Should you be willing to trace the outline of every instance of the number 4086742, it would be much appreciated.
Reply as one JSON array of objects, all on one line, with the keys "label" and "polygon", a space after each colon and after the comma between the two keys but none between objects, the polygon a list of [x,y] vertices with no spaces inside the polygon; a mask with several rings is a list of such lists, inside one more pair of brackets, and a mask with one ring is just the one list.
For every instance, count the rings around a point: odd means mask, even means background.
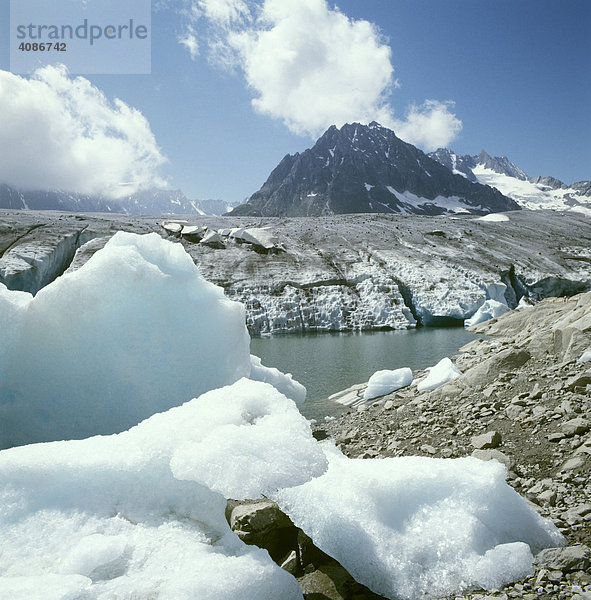
[{"label": "number 4086742", "polygon": [[46,43],[40,42],[42,43],[32,42],[34,43],[26,42],[22,42],[18,48],[21,51],[32,51],[36,52],[55,51],[59,51],[63,52],[67,51],[66,44],[65,42],[56,42],[54,43],[50,42]]}]

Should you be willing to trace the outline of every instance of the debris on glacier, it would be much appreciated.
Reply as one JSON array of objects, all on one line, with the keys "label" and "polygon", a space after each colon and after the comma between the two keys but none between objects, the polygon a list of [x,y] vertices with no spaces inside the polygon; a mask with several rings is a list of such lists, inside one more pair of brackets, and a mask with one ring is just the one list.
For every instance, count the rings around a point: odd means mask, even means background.
[{"label": "debris on glacier", "polygon": [[462,375],[461,371],[456,367],[450,359],[447,357],[441,360],[433,367],[427,368],[428,372],[427,377],[418,382],[417,388],[418,392],[435,390],[443,385],[456,379]]},{"label": "debris on glacier", "polygon": [[471,457],[449,460],[418,457],[375,459],[348,459],[334,446],[326,444],[324,448],[329,462],[328,472],[300,486],[279,490],[273,497],[298,527],[302,528],[322,550],[338,560],[360,583],[389,598],[419,599],[436,597],[472,588],[494,589],[532,573],[533,554],[546,547],[564,545],[564,539],[551,521],[541,517],[505,482],[506,468],[496,461],[484,462]]},{"label": "debris on glacier", "polygon": [[407,368],[401,368],[394,370],[381,370],[374,373],[370,378],[364,393],[364,400],[368,400],[388,394],[394,391],[412,384],[413,376],[411,369]]},{"label": "debris on glacier", "polygon": [[223,237],[219,233],[214,230],[208,230],[199,242],[202,244],[213,248],[220,249],[226,248]]},{"label": "debris on glacier", "polygon": [[472,317],[464,322],[464,326],[467,328],[484,322],[493,318],[497,318],[510,310],[506,304],[495,300],[486,300],[483,304]]},{"label": "debris on glacier", "polygon": [[238,241],[249,243],[269,251],[279,243],[278,237],[267,227],[262,227],[260,228],[237,228],[231,229],[228,235]]},{"label": "debris on glacier", "polygon": [[165,230],[167,234],[174,236],[179,236],[183,229],[183,224],[179,222],[163,222],[161,226]]}]

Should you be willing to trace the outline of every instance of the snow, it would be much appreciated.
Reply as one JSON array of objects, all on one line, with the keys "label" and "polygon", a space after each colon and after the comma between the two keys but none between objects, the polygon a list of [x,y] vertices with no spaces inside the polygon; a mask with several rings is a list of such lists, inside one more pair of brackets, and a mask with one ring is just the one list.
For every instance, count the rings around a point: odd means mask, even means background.
[{"label": "snow", "polygon": [[517,203],[526,208],[535,209],[573,210],[584,214],[591,215],[591,203],[589,197],[583,196],[573,188],[566,188],[552,189],[546,186],[496,172],[483,166],[482,164],[478,164],[472,170],[477,179],[480,183],[494,187],[505,195],[514,199]]},{"label": "snow", "polygon": [[370,378],[368,382],[368,386],[364,393],[364,399],[367,400],[388,394],[398,389],[411,385],[413,378],[411,369],[407,368],[401,368],[394,370],[381,370],[374,373]]},{"label": "snow", "polygon": [[429,373],[427,377],[419,382],[416,389],[420,392],[425,391],[430,391],[438,388],[447,383],[456,379],[462,374],[449,358],[445,357],[433,367],[428,368]]},{"label": "snow", "polygon": [[589,348],[581,355],[577,361],[578,364],[584,363],[591,362],[591,348]]},{"label": "snow", "polygon": [[467,328],[489,320],[493,318],[497,318],[510,310],[507,305],[498,301],[489,299],[484,302],[484,303],[470,319],[465,320],[464,325]]},{"label": "snow", "polygon": [[374,187],[376,186],[366,183],[364,183],[364,185],[366,189],[367,192],[368,190],[368,192]]},{"label": "snow", "polygon": [[498,213],[493,213],[478,218],[477,220],[485,222],[506,222],[511,221],[507,215]]},{"label": "snow", "polygon": [[226,299],[223,290],[205,280],[181,245],[165,241],[155,233],[143,236],[119,232],[79,270],[64,275],[42,289],[35,297],[19,292],[10,292],[0,284],[0,330],[10,352],[0,353],[0,418],[4,426],[0,429],[0,448],[34,442],[86,437],[123,431],[156,412],[166,410],[206,391],[231,383],[250,373],[249,337],[245,325],[244,307]]},{"label": "snow", "polygon": [[294,379],[290,373],[284,374],[275,368],[263,366],[261,360],[258,356],[251,355],[251,366],[250,379],[265,382],[270,384],[276,389],[297,404],[304,403],[306,396],[306,388]]},{"label": "snow", "polygon": [[228,387],[211,391],[165,413],[158,414],[121,434],[82,440],[31,445],[0,452],[0,535],[3,541],[0,556],[0,597],[15,600],[142,598],[220,600],[235,598],[250,600],[283,598],[302,600],[297,581],[273,563],[265,551],[245,545],[231,532],[224,518],[226,498],[256,497],[286,485],[301,484],[325,471],[326,459],[294,404],[267,384],[243,379]]},{"label": "snow", "polygon": [[553,524],[536,513],[505,481],[506,468],[496,461],[483,462],[471,457],[447,460],[418,457],[375,459],[348,459],[333,446],[325,445],[330,468],[324,475],[300,486],[278,491],[274,497],[297,525],[307,532],[321,549],[335,558],[360,582],[386,597],[411,600],[443,596],[463,589],[481,586],[490,590],[532,573],[532,554],[545,547],[561,545],[565,542]]},{"label": "snow", "polygon": [[425,208],[430,205],[434,205],[442,208],[451,213],[459,213],[468,212],[468,206],[464,200],[457,196],[443,197],[445,196],[438,196],[433,199],[429,199],[418,196],[409,191],[399,192],[390,186],[386,186],[389,191],[404,205],[410,208]]}]

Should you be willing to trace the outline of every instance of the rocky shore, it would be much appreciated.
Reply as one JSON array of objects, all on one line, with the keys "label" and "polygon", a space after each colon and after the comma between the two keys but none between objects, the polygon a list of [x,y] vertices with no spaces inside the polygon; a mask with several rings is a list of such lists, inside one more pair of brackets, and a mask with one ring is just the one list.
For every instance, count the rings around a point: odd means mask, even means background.
[{"label": "rocky shore", "polygon": [[[512,312],[475,327],[473,331],[482,336],[462,348],[453,361],[464,375],[431,392],[417,393],[416,385],[426,373],[416,373],[413,385],[355,408],[332,421],[314,424],[317,439],[331,438],[348,457],[365,458],[416,455],[449,458],[471,455],[485,460],[496,459],[508,466],[508,483],[535,505],[540,514],[551,518],[567,539],[568,547],[553,553],[546,550],[537,557],[535,574],[527,580],[494,592],[477,592],[454,596],[458,598],[591,599],[591,361],[586,353],[591,346],[591,292],[571,298],[555,298],[544,300],[534,307]],[[363,386],[356,391],[361,395]]]}]

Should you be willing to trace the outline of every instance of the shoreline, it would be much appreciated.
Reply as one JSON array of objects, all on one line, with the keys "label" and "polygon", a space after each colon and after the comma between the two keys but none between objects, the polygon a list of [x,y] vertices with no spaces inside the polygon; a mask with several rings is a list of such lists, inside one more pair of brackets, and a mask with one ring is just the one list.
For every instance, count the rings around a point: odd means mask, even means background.
[{"label": "shoreline", "polygon": [[[525,496],[542,516],[550,518],[567,539],[568,549],[578,545],[591,546],[591,485],[588,474],[591,468],[591,362],[576,362],[591,345],[591,292],[570,298],[548,298],[534,307],[510,313],[474,327],[474,333],[486,335],[486,339],[477,339],[461,348],[454,361],[463,373],[461,377],[433,391],[418,393],[415,385],[422,372],[416,373],[413,385],[377,399],[330,420],[313,426],[315,437],[332,439],[346,456],[360,459],[415,455],[437,458],[472,456],[485,460],[496,459],[505,464],[508,470],[507,482],[521,495]],[[537,564],[534,576],[498,591],[458,593],[451,598],[587,599],[591,597],[591,573],[589,568],[553,568],[551,564]]]}]

